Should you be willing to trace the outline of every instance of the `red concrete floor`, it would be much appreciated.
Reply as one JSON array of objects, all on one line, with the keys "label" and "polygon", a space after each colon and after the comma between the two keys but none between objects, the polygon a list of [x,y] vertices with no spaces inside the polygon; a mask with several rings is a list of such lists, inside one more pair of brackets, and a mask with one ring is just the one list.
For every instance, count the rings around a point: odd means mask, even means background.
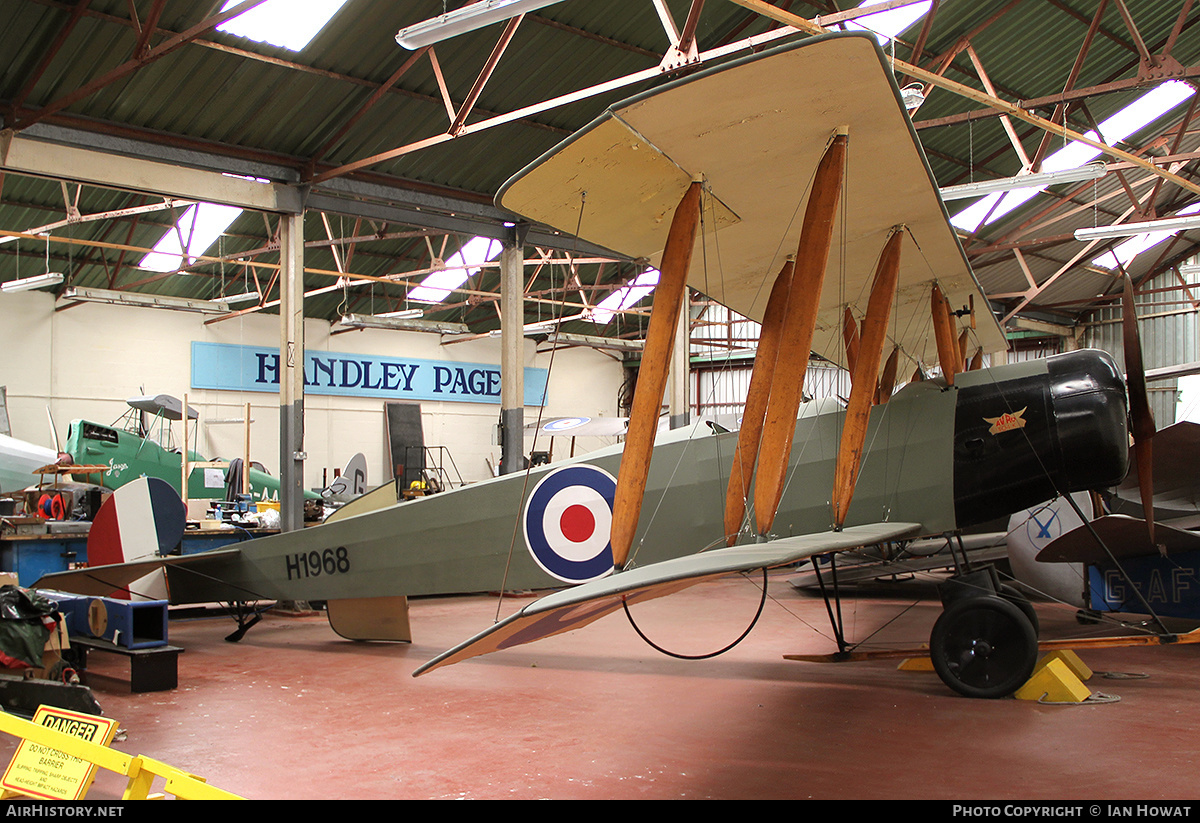
[{"label": "red concrete floor", "polygon": [[[412,602],[413,644],[356,643],[337,638],[322,617],[269,616],[235,645],[222,639],[234,627],[228,619],[172,620],[170,642],[183,648],[176,691],[129,694],[123,657],[91,654],[90,683],[101,706],[125,731],[115,747],[190,771],[223,789],[251,799],[663,799],[744,798],[939,799],[1186,799],[1200,796],[1195,777],[1200,746],[1195,691],[1200,655],[1196,646],[1092,651],[1083,656],[1093,670],[1148,674],[1146,679],[1092,680],[1091,690],[1120,699],[1092,705],[1053,706],[1010,699],[983,702],[954,695],[934,674],[899,671],[894,661],[830,665],[786,661],[782,654],[833,650],[823,603],[775,579],[760,623],[746,641],[724,656],[700,662],[671,659],[648,648],[619,614],[577,632],[412,677],[414,667],[487,626],[496,615],[496,599],[482,596],[423,599]],[[678,651],[696,655],[726,645],[742,631],[758,606],[758,590],[747,580],[731,577],[639,608],[636,615],[650,637]],[[911,607],[910,591],[897,587],[894,595],[846,601],[845,620],[855,638],[896,617],[883,636],[904,644],[924,642],[940,607],[933,600]],[[1044,636],[1080,632],[1071,612],[1040,605]],[[124,779],[102,772],[88,799],[119,798]],[[0,740],[0,756],[6,763],[15,742]],[[506,615],[525,601],[506,599],[500,608]]]}]

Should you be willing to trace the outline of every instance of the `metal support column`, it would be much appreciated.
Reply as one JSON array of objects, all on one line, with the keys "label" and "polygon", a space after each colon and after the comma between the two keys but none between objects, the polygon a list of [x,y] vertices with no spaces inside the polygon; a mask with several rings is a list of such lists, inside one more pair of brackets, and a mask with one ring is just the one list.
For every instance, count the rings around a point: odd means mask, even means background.
[{"label": "metal support column", "polygon": [[501,368],[501,475],[523,470],[527,464],[524,449],[524,373],[523,350],[524,346],[523,249],[519,237],[511,244],[506,244],[501,254],[501,341],[502,345]]},{"label": "metal support column", "polygon": [[675,335],[668,381],[669,415],[669,425],[672,430],[689,425],[691,416],[689,403],[690,355],[690,300],[684,299],[681,304]]},{"label": "metal support column", "polygon": [[279,227],[281,268],[280,279],[280,327],[281,331],[279,380],[280,388],[280,502],[282,532],[303,528],[303,472],[305,460],[303,430],[304,392],[304,251],[303,212],[296,214],[281,214]]}]

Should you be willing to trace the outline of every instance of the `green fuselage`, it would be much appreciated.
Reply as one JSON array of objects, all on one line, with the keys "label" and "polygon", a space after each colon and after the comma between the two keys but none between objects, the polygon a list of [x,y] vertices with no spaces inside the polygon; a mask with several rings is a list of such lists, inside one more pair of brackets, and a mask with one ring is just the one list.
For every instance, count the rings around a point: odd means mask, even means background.
[{"label": "green fuselage", "polygon": [[[393,487],[384,486],[347,507],[336,520],[300,531],[260,538],[244,545],[235,561],[217,560],[200,575],[170,571],[172,599],[197,603],[253,591],[265,599],[314,600],[547,588],[564,585],[532,560],[520,521],[529,494],[544,475],[569,463],[563,462],[396,504]],[[923,523],[931,534],[954,529],[951,465],[955,394],[930,383],[913,385],[875,412],[868,438],[868,451],[846,525],[900,518]],[[633,560],[641,565],[725,544],[723,521],[725,491],[737,432],[714,434],[704,423],[661,435],[654,449]],[[843,413],[835,402],[811,403],[798,420],[789,481],[774,524],[779,536],[825,531],[832,526],[829,501]],[[622,458],[619,446],[569,461],[599,466],[615,476]],[[233,588],[215,589],[209,575],[226,580]]]},{"label": "green fuselage", "polygon": [[[78,465],[106,465],[101,484],[113,490],[142,476],[157,478],[169,483],[182,497],[182,456],[180,452],[166,449],[153,441],[121,429],[80,420],[70,423],[66,451]],[[194,468],[189,473],[186,497],[190,499],[226,499],[225,470],[218,468]],[[279,480],[257,469],[249,469],[250,493],[255,500],[278,500]],[[189,450],[189,463],[201,463],[210,461],[194,452]],[[305,496],[318,497],[314,492]]]}]

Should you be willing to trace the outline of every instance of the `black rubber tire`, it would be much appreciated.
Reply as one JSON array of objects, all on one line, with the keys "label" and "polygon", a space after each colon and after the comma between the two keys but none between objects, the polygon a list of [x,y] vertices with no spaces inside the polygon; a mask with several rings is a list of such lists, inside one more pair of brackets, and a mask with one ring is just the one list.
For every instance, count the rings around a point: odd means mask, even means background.
[{"label": "black rubber tire", "polygon": [[930,654],[934,669],[945,684],[953,690],[967,697],[992,699],[1010,696],[1029,679],[1037,660],[1037,636],[1031,623],[1020,608],[1003,597],[989,595],[964,598],[951,603],[934,624],[930,641]]},{"label": "black rubber tire", "polygon": [[1001,584],[999,593],[1003,597],[1018,606],[1032,625],[1036,636],[1040,632],[1040,621],[1035,608],[1028,598],[1017,587],[1007,584]]}]

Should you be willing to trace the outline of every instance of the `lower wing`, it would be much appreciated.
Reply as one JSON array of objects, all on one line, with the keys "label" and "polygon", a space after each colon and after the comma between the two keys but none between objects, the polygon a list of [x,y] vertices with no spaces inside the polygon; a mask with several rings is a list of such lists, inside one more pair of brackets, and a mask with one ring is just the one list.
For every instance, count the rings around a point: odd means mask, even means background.
[{"label": "lower wing", "polygon": [[742,545],[669,560],[622,572],[541,598],[481,633],[417,668],[414,676],[473,657],[513,647],[583,627],[629,603],[641,602],[671,594],[711,578],[731,573],[786,565],[820,554],[900,539],[918,533],[921,527],[915,523],[876,523],[827,532],[778,539],[763,543]]}]

